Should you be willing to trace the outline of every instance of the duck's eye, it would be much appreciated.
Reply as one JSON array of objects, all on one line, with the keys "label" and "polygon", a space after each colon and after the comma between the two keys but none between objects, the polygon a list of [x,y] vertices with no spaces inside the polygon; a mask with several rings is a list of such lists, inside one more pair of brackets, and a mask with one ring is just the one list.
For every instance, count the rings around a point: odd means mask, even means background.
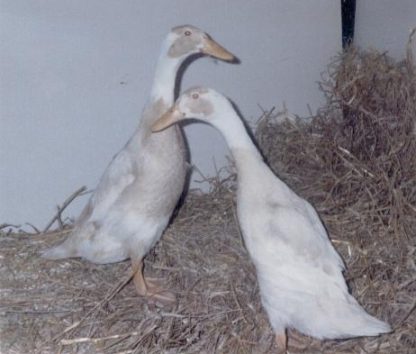
[{"label": "duck's eye", "polygon": [[193,95],[192,93],[192,98],[194,99],[198,99],[199,98],[199,94],[198,93],[194,93]]},{"label": "duck's eye", "polygon": [[192,34],[191,31],[187,30],[184,32],[185,37],[186,36],[190,36]]}]

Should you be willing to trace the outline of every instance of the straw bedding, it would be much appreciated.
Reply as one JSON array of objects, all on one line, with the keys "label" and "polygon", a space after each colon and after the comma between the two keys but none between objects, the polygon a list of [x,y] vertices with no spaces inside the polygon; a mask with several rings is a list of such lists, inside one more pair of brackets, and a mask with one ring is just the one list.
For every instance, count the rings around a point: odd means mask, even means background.
[{"label": "straw bedding", "polygon": [[[226,179],[215,178],[209,181],[211,189],[206,195],[191,190],[161,241],[146,259],[145,274],[166,279],[165,285],[177,293],[178,303],[170,308],[138,298],[131,282],[128,262],[110,265],[96,265],[77,259],[54,262],[39,258],[38,252],[66,236],[69,226],[53,232],[29,234],[4,226],[0,236],[0,269],[1,353],[267,353],[275,351],[272,332],[260,303],[254,268],[250,262],[236,221],[234,196],[235,174],[231,173]],[[327,97],[327,104],[307,123],[303,120],[287,120],[280,122],[274,111],[265,112],[257,127],[256,138],[270,166],[295,190],[314,204],[321,216],[337,249],[347,264],[346,278],[354,295],[368,312],[392,324],[395,332],[380,337],[321,342],[289,332],[289,352],[320,353],[411,353],[416,346],[416,150],[414,121],[416,116],[416,82],[415,69],[410,59],[398,64],[384,54],[376,52],[363,52],[352,48],[330,65],[321,86]]]}]

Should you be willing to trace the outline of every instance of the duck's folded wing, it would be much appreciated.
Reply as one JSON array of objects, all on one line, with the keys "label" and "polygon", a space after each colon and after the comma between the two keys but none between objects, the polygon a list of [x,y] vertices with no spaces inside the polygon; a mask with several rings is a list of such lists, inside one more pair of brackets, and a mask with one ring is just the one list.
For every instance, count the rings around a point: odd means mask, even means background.
[{"label": "duck's folded wing", "polygon": [[100,180],[98,185],[91,198],[90,203],[91,212],[88,218],[89,221],[99,220],[104,216],[126,188],[135,180],[136,174],[134,169],[135,165],[128,151],[129,150],[122,150],[116,155],[106,169]]},{"label": "duck's folded wing", "polygon": [[[299,257],[298,261],[313,264],[323,268],[334,267],[339,271],[344,270],[344,264],[341,258],[332,245],[323,226],[316,213],[310,205],[307,205],[312,209],[312,213],[308,207],[304,208],[289,208],[283,207],[269,214],[267,218],[265,233],[268,233],[270,237],[270,250],[277,248],[272,252],[278,252],[283,255],[283,250],[292,257]],[[277,247],[272,247],[273,243]]]},{"label": "duck's folded wing", "polygon": [[290,294],[291,299],[306,299],[305,295],[311,299],[322,296],[329,296],[342,299],[347,292],[347,287],[342,274],[343,263],[340,257],[333,247],[328,239],[317,234],[317,230],[306,216],[294,209],[283,208],[279,212],[264,218],[265,226],[257,246],[250,245],[254,250],[256,267],[258,268],[259,280],[265,293],[276,294]]}]

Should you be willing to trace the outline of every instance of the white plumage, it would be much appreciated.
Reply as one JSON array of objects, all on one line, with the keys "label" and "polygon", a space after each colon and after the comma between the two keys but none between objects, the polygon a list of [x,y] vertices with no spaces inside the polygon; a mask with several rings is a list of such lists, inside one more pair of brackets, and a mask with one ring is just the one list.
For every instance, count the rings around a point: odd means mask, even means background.
[{"label": "white plumage", "polygon": [[72,234],[60,245],[46,251],[42,256],[52,259],[71,257],[81,257],[96,263],[108,263],[121,261],[127,258],[131,258],[135,274],[134,281],[139,294],[155,296],[162,300],[173,300],[173,295],[168,293],[162,294],[154,282],[144,279],[142,273],[142,259],[160,238],[165,228],[182,192],[186,175],[186,156],[182,132],[179,127],[173,127],[157,135],[151,133],[151,126],[173,103],[176,76],[179,68],[186,58],[194,54],[200,53],[213,56],[224,60],[234,60],[233,56],[202,31],[192,26],[181,26],[173,28],[164,41],[156,69],[155,77],[149,101],[143,112],[142,118],[134,134],[124,147],[113,159],[105,171],[97,187],[76,223]]},{"label": "white plumage", "polygon": [[372,336],[391,331],[389,325],[369,315],[349,293],[342,273],[344,265],[342,260],[329,241],[327,233],[316,211],[310,204],[295,193],[273,173],[263,160],[229,101],[225,97],[211,89],[195,88],[184,93],[170,110],[157,122],[153,125],[153,130],[158,131],[180,120],[188,118],[196,118],[212,124],[224,135],[234,157],[238,174],[237,206],[238,216],[247,249],[256,267],[262,302],[276,335],[276,341],[282,349],[286,350],[286,328],[294,328],[305,334],[318,338],[345,338],[359,336]]}]

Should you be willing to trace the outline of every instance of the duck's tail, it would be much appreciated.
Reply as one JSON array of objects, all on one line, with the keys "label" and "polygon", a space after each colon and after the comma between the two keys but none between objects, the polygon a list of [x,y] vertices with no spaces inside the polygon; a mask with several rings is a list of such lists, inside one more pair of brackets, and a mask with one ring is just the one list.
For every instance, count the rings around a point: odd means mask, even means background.
[{"label": "duck's tail", "polygon": [[85,240],[89,240],[92,236],[96,230],[94,223],[86,223],[84,224],[76,225],[72,231],[64,241],[60,244],[44,251],[41,255],[44,258],[52,260],[56,260],[66,258],[71,258],[84,256],[81,252],[82,248],[85,247]]},{"label": "duck's tail", "polygon": [[62,243],[58,245],[46,250],[42,252],[41,257],[46,259],[55,260],[66,258],[70,258],[75,257],[77,256],[76,252],[76,248],[74,246],[72,241],[69,236],[69,238],[67,239]]},{"label": "duck's tail", "polygon": [[318,320],[318,322],[322,322],[319,327],[321,327],[317,336],[315,332],[313,335],[318,337],[330,339],[341,338],[347,338],[363,336],[377,336],[384,333],[388,333],[392,331],[390,325],[368,314],[351,295],[350,298],[348,302],[341,305],[338,308],[330,310],[331,316]]},{"label": "duck's tail", "polygon": [[344,328],[340,328],[340,331],[343,331],[343,337],[373,336],[377,336],[384,333],[388,333],[392,331],[390,325],[370,315],[362,309],[360,310],[363,312],[352,316],[344,321]]}]

